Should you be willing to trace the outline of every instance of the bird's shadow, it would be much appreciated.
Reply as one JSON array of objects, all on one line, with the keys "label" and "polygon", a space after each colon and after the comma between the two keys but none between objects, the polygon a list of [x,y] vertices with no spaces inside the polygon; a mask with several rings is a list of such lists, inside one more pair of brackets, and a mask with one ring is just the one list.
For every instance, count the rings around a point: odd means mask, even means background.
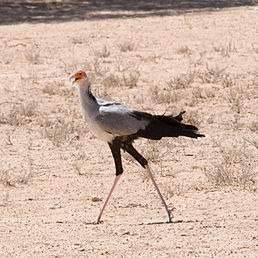
[{"label": "bird's shadow", "polygon": [[137,225],[143,226],[141,225],[166,225],[171,224],[171,225],[175,224],[184,223],[193,223],[198,221],[188,220],[187,221],[181,220],[176,220],[174,221],[170,221],[172,222],[167,221],[157,222],[141,223]]},{"label": "bird's shadow", "polygon": [[[185,220],[187,221],[181,220],[176,220],[174,221],[170,221],[172,222],[167,221],[153,222],[142,223],[136,224],[130,224],[133,225],[137,225],[141,226],[148,225],[166,225],[171,224],[171,225],[175,224],[184,223],[194,223],[199,221],[195,220],[197,221],[189,220]],[[101,221],[100,223],[92,222],[85,222],[82,224],[89,225],[93,225],[98,226],[96,225],[101,225],[105,222]]]}]

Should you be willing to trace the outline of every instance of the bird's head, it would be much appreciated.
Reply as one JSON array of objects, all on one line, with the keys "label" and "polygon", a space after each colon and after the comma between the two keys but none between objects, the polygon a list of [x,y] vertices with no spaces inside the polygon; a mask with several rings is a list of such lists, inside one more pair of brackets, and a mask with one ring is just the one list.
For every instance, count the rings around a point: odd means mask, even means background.
[{"label": "bird's head", "polygon": [[82,70],[76,70],[76,71],[72,73],[69,77],[69,81],[70,79],[74,85],[74,83],[80,84],[88,79],[86,72]]}]

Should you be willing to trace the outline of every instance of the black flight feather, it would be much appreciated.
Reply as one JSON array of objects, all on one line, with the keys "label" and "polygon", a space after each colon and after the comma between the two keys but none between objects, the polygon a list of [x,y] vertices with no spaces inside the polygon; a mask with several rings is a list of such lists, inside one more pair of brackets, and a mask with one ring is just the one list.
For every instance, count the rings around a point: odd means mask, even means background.
[{"label": "black flight feather", "polygon": [[149,121],[149,123],[145,129],[141,129],[135,134],[135,138],[141,137],[149,139],[158,140],[164,137],[173,137],[184,136],[193,138],[204,137],[204,135],[196,133],[198,130],[198,128],[192,125],[182,123],[183,118],[182,115],[186,112],[182,112],[178,115],[174,117],[172,115],[168,116],[164,115],[152,115],[148,113],[138,111],[134,111],[131,115],[137,119],[140,120],[144,119]]}]

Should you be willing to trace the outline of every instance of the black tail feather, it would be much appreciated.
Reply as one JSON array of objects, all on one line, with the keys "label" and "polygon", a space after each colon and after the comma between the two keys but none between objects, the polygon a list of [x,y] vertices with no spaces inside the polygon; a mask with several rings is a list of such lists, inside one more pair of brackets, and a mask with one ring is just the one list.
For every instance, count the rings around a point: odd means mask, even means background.
[{"label": "black tail feather", "polygon": [[141,137],[156,140],[162,139],[160,138],[164,137],[173,137],[184,136],[192,138],[204,137],[204,135],[202,134],[197,133],[198,129],[196,126],[191,125],[182,123],[183,118],[182,115],[186,112],[184,111],[178,115],[174,117],[173,116],[159,115],[152,115],[147,113],[141,112],[135,112],[134,115],[139,120],[143,118],[148,119],[150,122],[144,130],[139,130],[136,134],[137,137]]},{"label": "black tail feather", "polygon": [[178,113],[178,115],[174,117],[173,116],[169,116],[167,117],[172,117],[173,118],[179,122],[181,122],[183,119],[182,115],[187,111],[182,111],[182,113],[181,111],[179,115]]}]

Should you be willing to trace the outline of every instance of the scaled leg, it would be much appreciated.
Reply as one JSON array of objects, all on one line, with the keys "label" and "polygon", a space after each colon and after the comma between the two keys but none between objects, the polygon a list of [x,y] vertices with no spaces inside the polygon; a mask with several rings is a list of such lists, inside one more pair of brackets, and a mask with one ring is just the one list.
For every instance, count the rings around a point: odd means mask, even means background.
[{"label": "scaled leg", "polygon": [[109,143],[109,146],[111,150],[115,162],[116,172],[116,177],[114,181],[110,191],[102,207],[97,219],[96,223],[99,224],[101,219],[101,217],[108,202],[111,196],[111,195],[115,188],[123,172],[122,164],[121,159],[121,154],[120,150],[121,146],[120,147],[120,142],[116,140],[115,140],[111,143]]},{"label": "scaled leg", "polygon": [[170,223],[173,216],[171,213],[171,210],[169,210],[167,205],[162,195],[154,178],[147,161],[132,145],[133,144],[123,144],[121,147],[127,152],[135,158],[141,165],[141,166],[145,168],[151,180],[154,185],[157,192],[167,212],[169,219],[169,221]]},{"label": "scaled leg", "polygon": [[96,223],[99,224],[101,220],[101,217],[108,202],[112,193],[115,188],[117,183],[119,180],[121,176],[121,174],[117,176],[116,177],[114,181],[110,191],[106,199],[100,212],[97,219]]}]

